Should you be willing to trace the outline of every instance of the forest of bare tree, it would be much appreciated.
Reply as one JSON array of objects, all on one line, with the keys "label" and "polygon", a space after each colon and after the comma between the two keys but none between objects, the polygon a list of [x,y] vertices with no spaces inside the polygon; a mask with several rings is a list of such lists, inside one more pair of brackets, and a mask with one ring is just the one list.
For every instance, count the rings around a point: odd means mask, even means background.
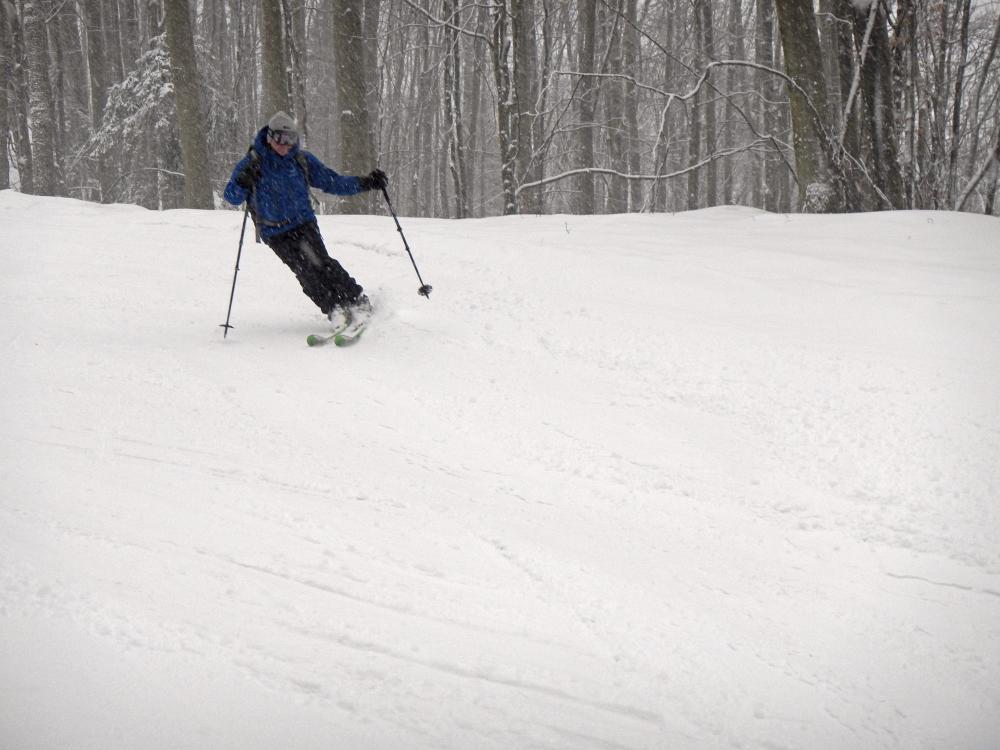
[{"label": "forest of bare tree", "polygon": [[[408,215],[462,218],[515,213],[664,212],[736,203],[777,211],[837,212],[916,208],[997,213],[1000,208],[1000,0],[488,0],[471,4],[447,0],[1,0],[0,189],[163,208],[216,206],[230,171],[270,113],[283,108],[300,121],[306,147],[342,174],[364,174],[377,165],[389,174],[396,208]],[[333,202],[324,211],[350,210]]]}]

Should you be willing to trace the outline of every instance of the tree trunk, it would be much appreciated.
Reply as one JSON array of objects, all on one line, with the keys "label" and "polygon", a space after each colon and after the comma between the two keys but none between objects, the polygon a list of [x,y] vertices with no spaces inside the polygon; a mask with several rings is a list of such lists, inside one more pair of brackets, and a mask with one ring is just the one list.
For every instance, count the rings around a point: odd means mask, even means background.
[{"label": "tree trunk", "polygon": [[[593,78],[587,75],[595,72],[596,9],[597,0],[580,0],[579,5],[578,59],[577,70],[585,76],[579,81],[577,89],[578,128],[576,138],[578,166],[582,168],[594,168],[594,135],[593,130],[596,111],[596,86]],[[595,191],[593,177],[589,174],[583,174],[577,179],[576,214],[595,214]]]},{"label": "tree trunk", "polygon": [[52,124],[54,166],[57,177],[56,192],[60,195],[66,195],[67,178],[65,168],[65,155],[67,151],[67,131],[66,110],[67,94],[66,77],[68,71],[64,61],[62,41],[60,35],[63,7],[47,15],[47,33],[51,68],[50,83],[52,91],[51,108],[49,112],[49,119]]},{"label": "tree trunk", "polygon": [[897,31],[892,45],[896,55],[896,64],[895,69],[900,85],[902,106],[901,110],[906,118],[905,135],[902,142],[905,148],[901,166],[905,169],[904,176],[907,208],[917,208],[919,197],[918,136],[920,113],[917,88],[920,80],[919,51],[917,40],[917,34],[919,30],[917,11],[914,0],[901,0],[898,10]]},{"label": "tree trunk", "polygon": [[12,41],[13,37],[8,14],[0,9],[0,39],[6,52],[0,54],[0,101],[0,190],[11,188],[9,153],[8,149],[12,120],[9,113],[8,101],[13,99],[13,84],[14,78],[13,67]]},{"label": "tree trunk", "polygon": [[839,130],[840,122],[841,108],[833,105],[840,101],[841,91],[841,63],[840,28],[844,25],[837,17],[837,5],[841,0],[819,0],[820,17],[818,21],[818,28],[820,35],[824,74],[828,86],[827,95],[830,106],[829,110],[831,118],[830,125],[831,130]]},{"label": "tree trunk", "polygon": [[289,101],[291,112],[297,121],[303,136],[307,135],[309,122],[307,107],[306,86],[306,32],[305,9],[302,0],[281,0],[282,16],[284,21],[286,88],[289,94]]},{"label": "tree trunk", "polygon": [[[897,147],[898,137],[894,107],[895,99],[892,83],[892,60],[885,16],[881,6],[875,6],[875,17],[865,57],[861,64],[861,85],[864,103],[862,136],[870,141],[870,158],[874,181],[888,201],[888,205],[884,205],[885,200],[880,197],[876,204],[888,208],[902,208],[905,203],[905,192],[898,157]],[[869,11],[856,10],[855,29],[860,49],[868,22]]]},{"label": "tree trunk", "polygon": [[[867,19],[868,10],[858,11],[850,0],[834,0],[832,10],[835,20],[832,43],[835,49],[836,70],[839,83],[830,102],[831,122],[836,122],[839,141],[843,149],[844,171],[852,177],[845,180],[845,201],[850,210],[875,210],[879,204],[869,185],[870,178],[859,173],[859,162],[866,169],[873,162],[872,139],[865,134],[867,125],[865,114],[868,99],[859,95],[859,87],[862,81],[862,63],[856,49],[862,47],[862,39],[855,37],[856,20],[859,12]],[[862,38],[868,25],[866,20],[862,25]]]},{"label": "tree trunk", "polygon": [[[756,33],[756,44],[755,55],[757,63],[771,68],[775,66],[774,13],[773,0],[757,0]],[[762,199],[759,204],[769,211],[776,212],[782,210],[782,196],[784,192],[782,185],[784,165],[780,156],[767,151],[762,158],[762,172],[761,179]],[[760,109],[765,133],[778,138],[778,119],[777,104],[779,87],[775,75],[761,71],[757,76],[757,85],[763,94]]]},{"label": "tree trunk", "polygon": [[[730,0],[728,6],[727,31],[729,38],[728,58],[735,60],[744,60],[746,53],[743,31],[742,4],[740,0]],[[723,146],[727,151],[733,149],[737,143],[735,130],[732,124],[736,117],[736,111],[731,98],[727,98],[725,110],[725,126],[723,140]],[[736,197],[736,189],[739,181],[737,168],[732,168],[724,180],[723,202],[727,205],[742,201],[741,197]],[[744,73],[733,65],[726,70],[726,89],[732,96],[744,81]],[[746,161],[741,157],[738,164],[742,166]]]},{"label": "tree trunk", "polygon": [[287,82],[284,25],[280,0],[261,0],[260,30],[261,40],[261,62],[263,86],[260,118],[265,121],[279,110],[293,115]]},{"label": "tree trunk", "polygon": [[854,9],[849,0],[836,0],[834,11],[836,18],[834,24],[837,58],[837,67],[839,84],[837,101],[839,105],[836,120],[838,127],[844,128],[845,133],[844,146],[847,151],[854,156],[861,157],[860,142],[860,120],[857,108],[852,106],[846,127],[844,123],[844,114],[851,92],[855,75],[855,66],[859,63],[855,58],[854,44],[853,19]]},{"label": "tree trunk", "polygon": [[[608,159],[612,168],[623,173],[628,173],[626,146],[627,139],[626,133],[625,92],[623,81],[611,80],[603,88],[603,106],[605,111],[606,137]],[[604,24],[606,31],[601,35],[609,39],[608,58],[614,62],[614,67],[624,73],[623,40],[624,27],[622,6],[624,0],[616,0],[615,12]],[[628,179],[613,174],[609,180],[606,204],[606,210],[610,213],[620,213],[628,210]]]},{"label": "tree trunk", "polygon": [[[469,200],[468,181],[465,154],[464,125],[462,110],[461,50],[459,34],[454,27],[448,26],[443,29],[446,42],[446,57],[442,66],[444,79],[442,88],[448,147],[448,165],[453,183],[455,218],[466,218],[469,214]],[[458,22],[458,10],[456,0],[444,0],[444,10],[446,15],[454,24]]]},{"label": "tree trunk", "polygon": [[[624,84],[624,118],[626,161],[626,172],[636,175],[641,173],[641,163],[639,125],[639,90],[633,81],[627,80]],[[636,79],[641,75],[640,64],[641,45],[638,30],[638,0],[625,0],[625,26],[623,40],[623,72],[631,78]],[[628,181],[628,200],[625,210],[631,212],[640,210],[642,202],[642,184],[634,179]]]},{"label": "tree trunk", "polygon": [[122,53],[127,69],[132,71],[136,61],[144,51],[148,39],[144,34],[144,30],[142,25],[141,4],[138,0],[119,0],[121,9],[120,13],[124,40]]},{"label": "tree trunk", "polygon": [[[518,184],[540,180],[543,174],[539,151],[541,145],[536,136],[540,136],[538,103],[540,88],[538,80],[538,57],[534,26],[535,8],[534,0],[510,0],[513,49],[513,76],[515,109],[514,113],[517,142],[517,166]],[[541,189],[531,189],[519,194],[519,211],[529,213],[541,213],[543,205]]]},{"label": "tree trunk", "polygon": [[[959,211],[963,210],[966,201],[986,174],[994,168],[1000,178],[1000,122],[998,122],[994,136],[995,144],[981,168],[972,178],[956,201],[954,210]],[[992,214],[992,207],[995,197],[997,180],[995,178],[985,197],[984,213],[988,215]]]},{"label": "tree trunk", "polygon": [[469,185],[470,197],[475,207],[472,211],[476,217],[486,216],[486,198],[487,194],[486,143],[488,131],[481,118],[481,113],[487,109],[483,102],[484,79],[488,79],[489,62],[488,45],[485,40],[489,32],[490,22],[488,11],[483,5],[473,11],[476,16],[476,38],[473,48],[472,75],[465,78],[471,110],[468,120],[468,141],[469,154],[479,154],[471,159],[469,165],[470,181]]},{"label": "tree trunk", "polygon": [[493,10],[493,24],[491,50],[497,95],[497,117],[498,139],[500,150],[500,168],[503,199],[503,215],[517,214],[517,188],[516,165],[518,145],[513,111],[514,107],[510,66],[511,39],[509,32],[509,15],[504,3],[498,3]]},{"label": "tree trunk", "polygon": [[89,85],[84,57],[82,26],[78,8],[68,4],[60,6],[56,20],[57,42],[60,58],[59,93],[56,98],[60,121],[59,156],[68,194],[84,199],[93,200],[97,197],[90,184],[91,171],[89,162],[74,157],[85,149],[91,131],[89,113]]},{"label": "tree trunk", "polygon": [[[703,125],[702,106],[705,99],[705,87],[703,86],[691,100],[688,112],[688,164],[693,165],[700,161],[702,153],[702,143]],[[701,169],[692,169],[687,176],[687,210],[694,210],[701,207],[701,193],[702,173]],[[704,37],[702,26],[704,19],[700,6],[695,3],[693,10],[694,37],[697,41],[696,65],[700,69],[695,72],[699,74],[704,65],[704,59],[702,54]],[[700,3],[708,0],[699,0]]]},{"label": "tree trunk", "polygon": [[822,66],[822,57],[812,0],[776,0],[786,71],[798,87],[790,87],[790,100],[800,211],[827,213],[843,209],[842,192],[828,160],[829,136],[823,134],[823,123],[829,121],[827,110],[826,87]]},{"label": "tree trunk", "polygon": [[[364,68],[365,54],[364,39],[362,35],[364,6],[363,0],[334,0],[332,21],[334,31],[333,52],[336,80],[336,96],[340,144],[340,168],[351,174],[364,174],[373,166],[374,152],[373,140],[366,99],[367,83],[367,72]],[[372,200],[354,199],[341,203],[342,210],[347,213],[365,213],[370,209]]]},{"label": "tree trunk", "polygon": [[186,208],[209,209],[214,208],[210,180],[211,168],[206,143],[206,121],[201,112],[199,77],[195,62],[194,43],[187,0],[165,0],[165,18],[167,30],[167,40],[171,61],[171,69],[180,135],[181,156],[184,172],[184,188],[183,203]]},{"label": "tree trunk", "polygon": [[[619,72],[624,78],[610,81],[603,87],[608,153],[612,168],[624,174],[638,174],[640,170],[637,147],[638,139],[638,93],[634,80],[642,77],[638,67],[637,10],[636,0],[617,0],[613,15],[609,21],[610,48],[607,57],[612,63],[614,70]],[[641,203],[641,184],[636,180],[614,175],[610,179],[607,207],[610,212],[629,212]]]},{"label": "tree trunk", "polygon": [[433,216],[427,197],[431,194],[431,164],[433,117],[434,108],[428,100],[429,93],[432,89],[430,83],[435,71],[429,60],[429,53],[432,45],[430,26],[425,24],[416,27],[418,36],[411,50],[412,59],[408,73],[409,82],[407,86],[409,117],[404,117],[404,127],[414,158],[427,166],[424,170],[411,169],[409,190],[415,215],[422,216]]},{"label": "tree trunk", "polygon": [[[669,127],[669,110],[663,105],[657,113],[657,129],[653,154],[654,173],[658,175],[665,172],[668,155],[667,134]],[[660,7],[660,26],[665,49],[669,49],[673,44],[673,33],[675,17],[674,8],[675,0],[664,0]],[[657,179],[652,182],[650,190],[649,204],[654,212],[665,212],[667,207],[667,188],[664,181]],[[673,74],[674,62],[671,55],[664,54],[662,65],[662,83],[664,90],[670,90],[673,85]]]},{"label": "tree trunk", "polygon": [[[101,0],[82,0],[81,4],[87,36],[87,56],[89,72],[90,114],[92,132],[100,131],[107,100],[108,83],[101,10]],[[114,177],[106,157],[97,156],[97,172],[100,202],[111,202]]]},{"label": "tree trunk", "polygon": [[118,0],[103,0],[102,15],[104,23],[105,45],[108,55],[108,69],[112,77],[112,84],[124,80],[126,68],[123,54],[121,30],[118,7]]},{"label": "tree trunk", "polygon": [[[696,26],[700,32],[701,59],[704,65],[715,59],[712,0],[697,0],[695,11],[699,16],[699,22]],[[715,95],[712,89],[706,88],[702,97],[704,121],[704,152],[708,155],[715,153],[717,133]],[[712,160],[704,168],[706,175],[706,206],[718,206],[718,161]]]},{"label": "tree trunk", "polygon": [[33,194],[51,196],[57,194],[57,178],[54,148],[54,126],[51,116],[53,109],[53,96],[49,75],[51,65],[45,23],[47,8],[43,0],[24,0],[23,17],[27,62],[31,126],[31,143],[33,174]]},{"label": "tree trunk", "polygon": [[956,196],[958,179],[958,166],[961,141],[961,126],[963,91],[966,67],[968,62],[969,28],[971,9],[971,0],[965,0],[962,4],[962,15],[960,23],[960,58],[956,75],[952,111],[951,145],[949,155],[948,179],[947,194],[949,205],[953,202]]},{"label": "tree trunk", "polygon": [[946,204],[946,189],[945,180],[939,179],[938,175],[946,176],[947,172],[942,162],[947,158],[946,151],[948,120],[947,116],[949,95],[948,90],[948,73],[952,35],[948,8],[953,7],[956,13],[960,6],[956,3],[952,6],[942,1],[937,7],[930,9],[936,11],[938,25],[936,29],[932,29],[930,16],[926,25],[931,34],[937,33],[937,45],[932,38],[928,46],[933,56],[933,78],[929,83],[928,99],[929,105],[927,113],[928,119],[927,149],[924,160],[935,165],[932,171],[938,173],[929,181],[927,206],[931,208],[939,208]]},{"label": "tree trunk", "polygon": [[978,158],[980,135],[980,129],[978,125],[981,99],[986,84],[989,79],[988,75],[1000,45],[1000,14],[998,14],[993,33],[986,56],[982,64],[979,82],[976,87],[970,107],[971,141],[968,151],[968,172],[972,173]]}]

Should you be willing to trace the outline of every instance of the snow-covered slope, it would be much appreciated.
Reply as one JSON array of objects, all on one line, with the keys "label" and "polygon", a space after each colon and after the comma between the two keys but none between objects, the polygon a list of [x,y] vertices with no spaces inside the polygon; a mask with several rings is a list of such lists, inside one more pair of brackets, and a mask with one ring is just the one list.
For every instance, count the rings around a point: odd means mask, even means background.
[{"label": "snow-covered slope", "polygon": [[241,213],[165,212],[30,197],[0,192],[0,632],[0,746],[6,749],[353,748],[988,748],[1000,733],[1000,223],[971,215],[913,213],[820,217],[723,208],[672,216],[532,217],[455,221],[402,219],[422,273],[436,291],[425,301],[390,217],[326,217],[320,220],[329,248],[368,289],[379,309],[372,329],[354,349],[309,349],[303,340],[325,323],[271,251],[251,242],[245,247],[228,341],[222,335]]}]

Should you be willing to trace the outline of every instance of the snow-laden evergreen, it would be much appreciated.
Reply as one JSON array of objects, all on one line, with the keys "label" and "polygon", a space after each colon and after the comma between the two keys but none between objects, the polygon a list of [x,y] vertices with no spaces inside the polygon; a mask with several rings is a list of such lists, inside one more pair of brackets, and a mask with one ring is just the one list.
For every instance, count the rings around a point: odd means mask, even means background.
[{"label": "snow-laden evergreen", "polygon": [[425,301],[390,217],[321,217],[326,243],[371,294],[379,310],[363,342],[351,349],[308,349],[304,337],[325,327],[291,275],[263,245],[245,247],[228,341],[221,337],[242,213],[147,210],[32,197],[0,192],[0,340],[4,363],[0,376],[0,746],[13,749],[529,748],[986,748],[1000,736],[1000,252],[997,220],[943,212],[791,217],[735,207],[672,215],[514,217],[469,221],[402,220],[432,297]]}]

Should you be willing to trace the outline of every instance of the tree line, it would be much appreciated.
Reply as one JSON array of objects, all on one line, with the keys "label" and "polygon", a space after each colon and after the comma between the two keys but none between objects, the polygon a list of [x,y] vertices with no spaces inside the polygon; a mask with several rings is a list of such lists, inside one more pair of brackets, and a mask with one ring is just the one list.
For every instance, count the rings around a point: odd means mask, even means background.
[{"label": "tree line", "polygon": [[[215,206],[232,167],[271,112],[284,109],[300,121],[305,145],[343,174],[363,174],[377,165],[390,174],[396,207],[410,215],[464,217],[519,213],[664,212],[738,203],[776,211],[833,212],[917,208],[997,213],[1000,178],[1000,3],[996,0],[525,0],[171,0],[0,0],[2,87],[0,103],[0,188],[160,208]],[[370,210],[371,202],[324,203],[329,211]]]}]

